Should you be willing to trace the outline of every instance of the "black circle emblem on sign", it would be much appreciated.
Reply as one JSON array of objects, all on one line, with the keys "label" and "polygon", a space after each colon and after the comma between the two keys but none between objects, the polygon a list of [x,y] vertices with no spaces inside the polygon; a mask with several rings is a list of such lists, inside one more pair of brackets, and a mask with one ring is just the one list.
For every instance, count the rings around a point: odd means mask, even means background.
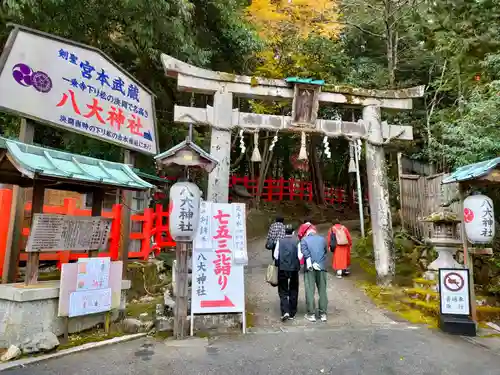
[{"label": "black circle emblem on sign", "polygon": [[449,291],[453,292],[457,292],[461,290],[464,286],[464,281],[463,277],[459,274],[455,272],[450,272],[445,276],[444,281],[444,285]]}]

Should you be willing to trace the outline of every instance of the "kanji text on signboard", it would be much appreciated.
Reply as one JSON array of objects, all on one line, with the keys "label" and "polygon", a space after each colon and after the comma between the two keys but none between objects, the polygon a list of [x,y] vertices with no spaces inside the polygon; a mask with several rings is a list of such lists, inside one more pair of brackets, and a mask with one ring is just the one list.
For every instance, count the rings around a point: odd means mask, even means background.
[{"label": "kanji text on signboard", "polygon": [[136,81],[132,79],[114,63],[98,51],[50,37],[22,29],[14,32],[16,36],[8,54],[5,65],[0,73],[0,106],[12,111],[74,131],[141,152],[149,154],[157,154],[153,100],[153,96]]}]

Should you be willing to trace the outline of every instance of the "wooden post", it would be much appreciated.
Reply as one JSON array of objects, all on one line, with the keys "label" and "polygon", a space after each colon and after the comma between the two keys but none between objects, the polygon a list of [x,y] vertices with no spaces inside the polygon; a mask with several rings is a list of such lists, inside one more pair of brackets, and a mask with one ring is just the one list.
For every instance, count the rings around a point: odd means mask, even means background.
[{"label": "wooden post", "polygon": [[[97,189],[92,192],[92,199],[91,216],[95,217],[103,215],[102,214],[102,206],[104,199],[104,191],[101,189]],[[99,255],[99,249],[96,250],[92,249],[90,250],[89,251],[89,257],[98,257]]]},{"label": "wooden post", "polygon": [[361,234],[364,239],[365,236],[365,223],[363,207],[364,202],[363,201],[363,195],[361,186],[360,169],[360,165],[359,156],[357,148],[357,143],[354,146],[354,154],[356,170],[356,184],[358,200],[358,207],[360,222],[360,228]]},{"label": "wooden post", "polygon": [[[123,263],[123,268],[122,277],[126,278],[127,272],[128,255],[130,242],[131,216],[133,213],[131,209],[132,205],[132,196],[133,192],[128,190],[121,190],[121,202],[123,206],[122,208],[121,225],[120,259]],[[132,166],[135,164],[135,155],[132,151],[128,150],[124,150],[124,156],[123,163]]]},{"label": "wooden post", "polygon": [[[38,251],[28,253],[28,257],[26,270],[25,281],[25,285],[29,285],[36,284],[38,279],[39,265],[39,258],[40,254]],[[42,213],[44,200],[45,186],[41,183],[35,180],[33,188],[32,209],[30,221],[30,227],[33,222],[34,215],[38,213]]]},{"label": "wooden post", "polygon": [[471,308],[471,316],[473,321],[477,323],[477,305],[475,292],[474,275],[474,265],[471,252],[469,250],[469,245],[465,229],[464,220],[464,201],[466,197],[466,188],[463,183],[459,183],[459,191],[461,203],[461,236],[463,245],[464,259],[464,264],[469,270],[469,284],[470,288]]},{"label": "wooden post", "polygon": [[192,247],[192,242],[184,242],[178,241],[176,248],[176,299],[174,319],[174,335],[175,339],[184,339],[186,334],[186,326],[188,306],[188,254]]},{"label": "wooden post", "polygon": [[[9,220],[9,226],[8,235],[6,243],[6,251],[4,261],[4,269],[2,277],[2,283],[11,283],[16,282],[20,250],[20,243],[24,216],[25,190],[16,185],[13,188],[12,202]],[[34,126],[24,118],[21,119],[19,137],[19,141],[29,144],[33,142],[34,134]]]},{"label": "wooden post", "polygon": [[383,141],[380,107],[373,105],[368,105],[363,108],[363,119],[365,123],[368,138],[366,142],[366,165],[368,181],[371,222],[373,235],[373,243],[378,284],[385,285],[390,284],[395,273],[395,264],[393,242],[393,236],[392,219],[390,207],[385,155],[383,146],[379,146],[374,144],[381,144]]},{"label": "wooden post", "polygon": [[[233,106],[233,97],[232,93],[222,92],[216,92],[214,95],[214,124],[217,128],[211,128],[211,148],[210,155],[219,162],[209,176],[208,189],[207,196],[207,200],[219,203],[227,203],[229,194],[230,155],[231,153],[231,134],[230,127],[232,126]],[[228,128],[226,131],[219,128]]]},{"label": "wooden post", "polygon": [[398,175],[399,192],[400,212],[400,218],[401,226],[404,230],[405,228],[404,218],[403,203],[403,194],[402,179],[401,177],[403,173],[402,158],[402,153],[398,151],[397,155]]},{"label": "wooden post", "polygon": [[111,323],[111,311],[107,311],[109,312],[105,312],[105,316],[104,329],[106,334],[109,335],[110,331]]},{"label": "wooden post", "polygon": [[70,319],[69,316],[67,316],[63,318],[64,329],[63,334],[63,343],[68,343],[69,339],[69,323]]}]

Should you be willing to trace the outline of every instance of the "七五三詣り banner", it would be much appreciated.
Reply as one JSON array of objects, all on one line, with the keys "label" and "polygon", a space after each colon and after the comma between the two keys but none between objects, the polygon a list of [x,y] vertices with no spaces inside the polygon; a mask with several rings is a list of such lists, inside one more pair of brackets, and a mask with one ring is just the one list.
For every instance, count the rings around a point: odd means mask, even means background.
[{"label": "\u4e03\u4e94\u4e09\u8a63\u308a banner", "polygon": [[0,107],[17,114],[89,136],[146,154],[157,154],[157,145],[154,112],[153,95],[137,81],[133,79],[98,50],[23,28],[16,28],[12,33],[2,55],[3,66],[0,66]]}]

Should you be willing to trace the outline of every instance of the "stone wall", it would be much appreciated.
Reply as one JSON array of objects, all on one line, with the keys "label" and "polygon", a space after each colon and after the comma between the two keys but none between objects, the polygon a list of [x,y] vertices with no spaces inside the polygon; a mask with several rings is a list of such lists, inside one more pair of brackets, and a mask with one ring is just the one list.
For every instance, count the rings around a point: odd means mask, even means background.
[{"label": "stone wall", "polygon": [[[49,331],[58,336],[64,335],[64,318],[58,316],[59,292],[59,281],[54,282],[41,282],[33,287],[26,287],[20,284],[6,284],[0,285],[0,348],[6,348],[12,345],[19,345],[23,341],[34,336],[35,334]],[[69,319],[69,333],[74,333],[84,331],[104,322],[104,314],[95,314],[82,317],[77,317]],[[122,290],[130,289],[130,282],[122,281]],[[112,318],[117,319],[119,313],[114,311]],[[122,300],[125,294],[122,293]]]}]

